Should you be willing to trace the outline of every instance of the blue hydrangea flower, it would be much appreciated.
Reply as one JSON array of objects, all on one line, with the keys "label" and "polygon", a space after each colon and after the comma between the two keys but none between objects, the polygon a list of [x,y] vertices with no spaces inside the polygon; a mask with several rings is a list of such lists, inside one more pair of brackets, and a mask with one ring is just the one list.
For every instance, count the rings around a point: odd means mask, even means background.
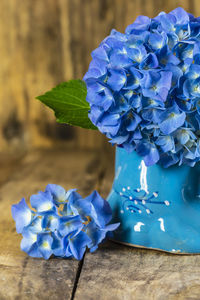
[{"label": "blue hydrangea flower", "polygon": [[83,231],[78,232],[78,234],[76,231],[69,234],[69,235],[64,238],[65,253],[66,257],[73,257],[77,259],[77,260],[81,260],[86,250],[86,247],[90,245],[90,241],[91,241],[88,235]]},{"label": "blue hydrangea flower", "polygon": [[84,77],[87,87],[87,100],[90,105],[89,117],[99,130],[109,138],[111,143],[125,148],[128,152],[135,151],[144,158],[145,164],[150,165],[159,163],[166,167],[176,164],[182,164],[193,165],[200,160],[199,152],[200,128],[200,20],[181,8],[177,8],[169,13],[162,12],[153,19],[143,16],[139,16],[134,23],[128,26],[123,34],[115,30],[111,31],[110,35],[103,40],[98,48],[92,52],[92,60],[88,71]]},{"label": "blue hydrangea flower", "polygon": [[28,226],[30,224],[33,217],[33,214],[30,209],[27,205],[25,200],[23,197],[22,200],[17,204],[12,206],[12,215],[16,223],[16,229],[17,233],[22,233],[24,227]]},{"label": "blue hydrangea flower", "polygon": [[53,198],[51,193],[47,191],[43,192],[39,192],[38,194],[34,195],[31,196],[30,201],[31,205],[37,212],[42,213],[42,212],[54,210],[55,208],[53,201]]},{"label": "blue hydrangea flower", "polygon": [[21,249],[29,255],[33,257],[41,257],[48,259],[53,255],[63,257],[73,257],[80,260],[88,247],[92,253],[97,248],[99,244],[119,226],[119,223],[113,224],[109,224],[112,217],[112,212],[108,203],[95,191],[85,199],[73,189],[66,191],[60,186],[53,184],[48,184],[45,191],[29,197],[33,209],[30,209],[23,198],[19,203],[12,206],[12,215],[16,223],[16,228],[17,232],[22,234]]},{"label": "blue hydrangea flower", "polygon": [[117,224],[112,224],[102,227],[97,226],[97,224],[93,221],[89,223],[86,228],[86,232],[90,239],[88,247],[90,248],[90,252],[94,252],[98,247],[98,244],[102,242],[106,237],[107,234],[115,230],[116,230],[119,225],[116,223]]},{"label": "blue hydrangea flower", "polygon": [[37,246],[38,250],[42,256],[46,259],[49,259],[53,252],[52,248],[53,238],[50,233],[42,233],[44,232],[37,234]]},{"label": "blue hydrangea flower", "polygon": [[37,244],[37,236],[38,234],[29,230],[24,229],[23,234],[22,233],[23,238],[21,242],[21,250],[25,252],[30,256],[35,257],[43,257],[42,253],[39,250],[39,248]]}]

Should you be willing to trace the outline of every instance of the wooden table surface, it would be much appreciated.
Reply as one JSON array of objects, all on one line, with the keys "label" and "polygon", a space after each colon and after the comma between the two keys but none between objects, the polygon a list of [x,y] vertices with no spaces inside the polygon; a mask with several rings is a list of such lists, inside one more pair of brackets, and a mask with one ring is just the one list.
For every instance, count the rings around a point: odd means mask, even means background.
[{"label": "wooden table surface", "polygon": [[1,158],[0,187],[0,300],[18,299],[45,299],[108,300],[125,300],[178,299],[200,299],[200,255],[172,255],[159,252],[133,248],[109,242],[100,247],[98,251],[92,254],[87,253],[82,261],[67,259],[52,258],[48,261],[28,257],[24,252],[20,251],[20,235],[16,234],[14,221],[11,216],[11,205],[18,202],[23,196],[27,198],[32,194],[44,189],[47,183],[58,183],[67,189],[77,187],[84,197],[96,188],[105,198],[111,187],[113,172],[113,163],[111,158],[99,153],[55,149],[53,150],[38,150],[30,153],[19,160],[9,160],[6,164],[6,159]]}]

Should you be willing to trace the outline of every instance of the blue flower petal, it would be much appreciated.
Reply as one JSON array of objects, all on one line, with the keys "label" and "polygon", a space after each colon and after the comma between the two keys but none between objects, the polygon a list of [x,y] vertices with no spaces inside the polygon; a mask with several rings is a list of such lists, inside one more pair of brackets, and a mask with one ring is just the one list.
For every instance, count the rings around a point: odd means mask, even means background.
[{"label": "blue flower petal", "polygon": [[187,24],[189,21],[189,15],[183,8],[179,7],[170,12],[170,15],[172,15],[176,17],[176,23],[179,24]]},{"label": "blue flower petal", "polygon": [[175,31],[176,17],[170,14],[162,14],[161,16],[160,14],[160,19],[161,25],[164,31],[168,33],[173,32]]},{"label": "blue flower petal", "polygon": [[170,134],[178,128],[182,126],[183,125],[185,121],[186,115],[184,112],[180,112],[177,108],[172,107],[172,108],[162,113],[163,114],[159,118],[164,120],[160,123],[160,128],[163,133],[167,135]]},{"label": "blue flower petal", "polygon": [[111,67],[113,67],[114,68],[119,66],[124,68],[127,67],[131,66],[132,64],[132,60],[126,55],[128,54],[121,54],[113,53],[112,55],[111,53],[110,59],[110,63]]},{"label": "blue flower petal", "polygon": [[126,73],[122,69],[114,68],[116,69],[112,68],[114,69],[108,69],[108,76],[107,83],[111,88],[111,89],[115,91],[119,91],[126,83]]},{"label": "blue flower petal", "polygon": [[104,226],[108,223],[109,223],[112,217],[112,211],[110,206],[108,202],[101,197],[97,191],[93,191],[89,196],[84,199],[85,202],[89,201],[91,204],[91,210],[90,215],[95,222],[98,226]]},{"label": "blue flower petal", "polygon": [[183,145],[184,145],[189,141],[190,137],[190,135],[188,131],[184,129],[181,129],[177,131],[176,136],[177,140]]},{"label": "blue flower petal", "polygon": [[53,241],[51,246],[52,252],[53,255],[61,257],[64,257],[65,255],[66,250],[64,246],[64,242],[63,238],[59,236],[57,232],[53,232],[52,235]]},{"label": "blue flower petal", "polygon": [[103,116],[104,112],[102,109],[95,105],[92,105],[90,111],[88,115],[91,120],[93,124],[97,125],[102,116]]},{"label": "blue flower petal", "polygon": [[141,142],[139,142],[136,146],[136,150],[138,154],[144,157],[144,161],[146,165],[146,166],[150,166],[158,162],[159,158],[159,154],[158,150],[155,145],[155,144],[143,141]]},{"label": "blue flower petal", "polygon": [[174,140],[172,136],[159,136],[155,143],[156,145],[160,146],[160,147],[164,153],[166,152],[175,150],[175,145]]},{"label": "blue flower petal", "polygon": [[91,205],[90,201],[88,201],[82,198],[77,192],[72,192],[69,198],[68,206],[68,210],[70,213],[70,211],[75,215],[79,215],[83,218],[89,214],[91,209]]},{"label": "blue flower petal", "polygon": [[161,107],[160,109],[159,107],[157,108],[153,108],[145,109],[142,114],[142,118],[147,121],[151,121],[155,123],[159,123],[160,121],[160,116],[163,111]]},{"label": "blue flower petal", "polygon": [[186,79],[187,78],[191,80],[194,80],[200,77],[200,65],[192,64],[189,69],[189,70],[186,75]]},{"label": "blue flower petal", "polygon": [[49,259],[53,252],[51,247],[52,247],[53,240],[52,236],[48,233],[39,233],[37,237],[37,243],[38,249],[42,255],[45,259]]},{"label": "blue flower petal", "polygon": [[141,84],[143,94],[145,97],[149,97],[158,100],[165,101],[168,95],[168,92],[171,86],[172,73],[167,71],[166,72],[148,71],[142,80],[142,86]]},{"label": "blue flower petal", "polygon": [[39,250],[37,244],[38,243],[34,243],[30,249],[27,253],[30,257],[38,258],[42,258],[43,256]]},{"label": "blue flower petal", "polygon": [[106,237],[108,233],[113,231],[117,229],[118,228],[120,224],[118,223],[108,225],[104,227],[99,227],[93,222],[92,222],[87,226],[86,231],[87,234],[91,240],[88,246],[90,248],[90,252],[94,252],[98,247],[98,246]]},{"label": "blue flower petal", "polygon": [[129,131],[134,131],[137,127],[139,123],[140,123],[142,119],[135,113],[134,114],[133,110],[128,111],[125,115],[124,113],[123,120],[124,124],[126,124],[126,129],[129,133]]},{"label": "blue flower petal", "polygon": [[97,58],[105,61],[109,61],[108,55],[109,49],[110,48],[105,46],[107,45],[102,45],[100,46],[96,49],[93,51],[92,51],[91,55],[93,58]]},{"label": "blue flower petal", "polygon": [[27,228],[26,226],[26,229],[31,231],[35,233],[38,233],[43,231],[43,228],[42,223],[43,219],[42,216],[35,216],[30,224],[30,226],[29,224]]},{"label": "blue flower petal", "polygon": [[178,163],[179,159],[177,155],[175,154],[169,154],[171,155],[163,154],[165,155],[161,155],[160,160],[161,164],[166,168],[167,168]]},{"label": "blue flower petal", "polygon": [[106,133],[110,133],[112,135],[116,135],[119,130],[121,123],[121,119],[119,114],[107,114],[105,113],[101,120],[101,121],[100,125],[98,122],[99,129],[101,132]]},{"label": "blue flower petal", "polygon": [[126,135],[122,136],[124,135],[118,136],[114,138],[109,141],[111,143],[120,145],[124,143],[124,142],[128,140],[129,136],[129,134],[127,135]]},{"label": "blue flower petal", "polygon": [[48,184],[45,190],[45,191],[50,193],[52,196],[55,203],[58,204],[58,205],[67,201],[66,192],[64,188],[58,185],[54,184]]},{"label": "blue flower petal", "polygon": [[31,231],[25,229],[22,233],[23,238],[21,242],[21,250],[29,254],[29,250],[30,252],[31,250],[34,244],[35,246],[37,242],[37,234]]},{"label": "blue flower petal", "polygon": [[54,231],[58,229],[59,225],[59,215],[58,215],[52,211],[48,211],[50,212],[45,212],[45,215],[43,216],[42,223],[42,228],[45,228],[43,229]]},{"label": "blue flower petal", "polygon": [[24,198],[17,204],[12,205],[11,212],[12,210],[12,216],[16,223],[16,229],[17,233],[22,233],[23,230],[25,226],[28,226],[31,222],[33,214],[32,213],[30,209],[27,205],[25,200]]},{"label": "blue flower petal", "polygon": [[147,55],[142,61],[139,66],[140,70],[141,69],[147,70],[156,68],[160,65],[159,64],[157,57],[154,53],[151,53]]},{"label": "blue flower petal", "polygon": [[164,33],[150,33],[148,42],[149,42],[150,45],[153,50],[157,50],[163,48],[167,41],[167,35]]},{"label": "blue flower petal", "polygon": [[138,16],[133,24],[129,25],[126,29],[126,34],[136,34],[146,30],[149,28],[151,21],[151,19],[145,16]]},{"label": "blue flower petal", "polygon": [[69,244],[70,250],[72,254],[77,260],[81,260],[82,259],[84,254],[86,250],[86,246],[90,243],[91,240],[90,239],[85,232],[82,231],[77,234],[77,235],[70,237],[69,238]]},{"label": "blue flower petal", "polygon": [[47,192],[38,192],[38,194],[34,195],[33,194],[30,198],[31,205],[37,212],[41,212],[48,211],[54,209],[53,197],[52,196],[50,193],[51,192],[45,191]]},{"label": "blue flower petal", "polygon": [[63,236],[63,237],[77,230],[78,231],[82,230],[82,229],[84,225],[82,222],[81,217],[78,215],[74,216],[65,216],[60,218],[59,221],[59,226],[58,230],[61,236]]}]

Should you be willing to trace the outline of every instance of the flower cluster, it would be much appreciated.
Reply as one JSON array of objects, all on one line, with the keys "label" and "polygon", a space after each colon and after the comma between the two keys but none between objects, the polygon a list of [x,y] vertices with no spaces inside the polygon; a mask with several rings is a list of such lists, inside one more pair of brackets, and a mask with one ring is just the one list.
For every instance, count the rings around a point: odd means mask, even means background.
[{"label": "flower cluster", "polygon": [[130,152],[134,150],[143,157],[147,166],[160,163],[165,167],[178,163],[193,166],[200,160],[200,30],[200,19],[186,12],[180,7],[167,14],[162,12],[153,19],[143,16],[139,16],[134,23],[128,26],[124,34],[112,30],[110,35],[104,39],[98,48],[92,52],[92,59],[89,69],[84,78],[87,86],[87,99],[91,108],[89,115],[92,122],[109,138],[111,143],[123,147]]},{"label": "flower cluster", "polygon": [[106,225],[111,221],[112,213],[109,204],[95,191],[90,195],[84,199],[77,193],[75,189],[72,189],[67,192],[60,185],[48,184],[45,191],[31,196],[30,200],[33,210],[28,207],[24,198],[19,203],[12,206],[12,215],[16,223],[16,228],[17,232],[22,234],[23,238],[21,242],[21,249],[29,255],[33,257],[43,257],[48,260],[52,255],[63,257],[73,257],[79,260],[82,259],[87,247],[93,252],[98,248],[98,244],[102,242],[108,234],[119,226],[119,223]]}]

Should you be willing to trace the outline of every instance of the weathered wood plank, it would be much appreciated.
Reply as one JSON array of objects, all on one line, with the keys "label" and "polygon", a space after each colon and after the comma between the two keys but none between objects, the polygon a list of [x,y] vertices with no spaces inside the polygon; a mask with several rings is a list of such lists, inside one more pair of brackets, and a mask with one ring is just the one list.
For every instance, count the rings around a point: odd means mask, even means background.
[{"label": "weathered wood plank", "polygon": [[36,151],[27,155],[18,166],[13,175],[9,177],[9,181],[1,186],[0,191],[0,209],[1,213],[0,226],[0,299],[47,299],[70,299],[78,267],[78,262],[74,260],[60,259],[55,258],[48,261],[28,257],[26,254],[20,251],[20,243],[21,237],[15,233],[15,225],[11,215],[11,204],[17,203],[23,196],[27,197],[39,190],[44,190],[47,183],[54,183],[62,185],[67,189],[77,187],[84,196],[91,192],[98,180],[97,178],[101,172],[102,166],[98,157],[90,152],[78,151],[71,152],[64,150]]},{"label": "weathered wood plank", "polygon": [[200,290],[200,255],[192,256],[167,254],[160,252],[128,247],[109,242],[98,250],[96,253],[88,254],[85,258],[83,267],[77,290],[75,296],[75,300],[92,300],[96,299],[101,300],[133,300],[185,300],[194,299],[199,300]]}]

